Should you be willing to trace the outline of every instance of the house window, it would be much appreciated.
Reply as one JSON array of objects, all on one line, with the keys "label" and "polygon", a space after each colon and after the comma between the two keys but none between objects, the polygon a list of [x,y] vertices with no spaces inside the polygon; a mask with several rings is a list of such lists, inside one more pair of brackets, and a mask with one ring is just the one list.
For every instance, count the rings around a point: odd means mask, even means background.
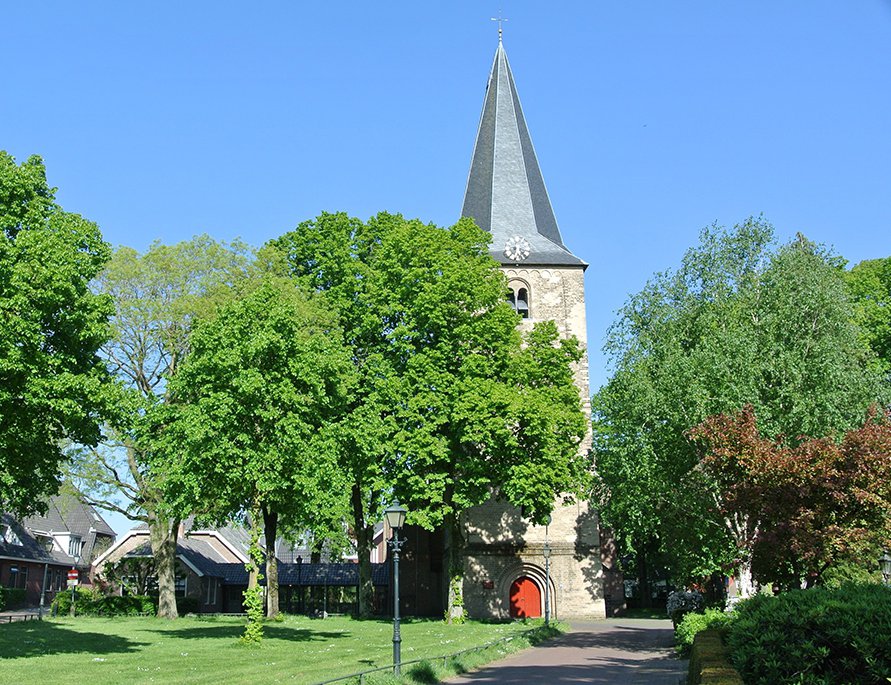
[{"label": "house window", "polygon": [[38,534],[35,537],[36,540],[41,549],[49,553],[53,551],[53,541],[52,537]]},{"label": "house window", "polygon": [[206,578],[207,587],[206,588],[206,595],[205,604],[210,605],[216,605],[216,587],[217,583],[215,578]]},{"label": "house window", "polygon": [[2,526],[3,540],[8,544],[18,546],[22,546],[22,542],[11,526],[5,524]]},{"label": "house window", "polygon": [[530,298],[529,294],[530,290],[528,284],[523,281],[517,280],[511,280],[508,286],[507,300],[514,310],[518,312],[522,318],[530,318],[531,314],[530,305]]},{"label": "house window", "polygon": [[75,535],[71,535],[69,538],[69,547],[68,552],[69,556],[74,557],[80,557],[82,549],[82,537]]},{"label": "house window", "polygon": [[28,567],[11,566],[7,584],[7,587],[23,589],[26,587],[28,576]]},{"label": "house window", "polygon": [[174,588],[176,597],[185,597],[187,590],[187,578],[177,576],[175,580],[175,584]]}]

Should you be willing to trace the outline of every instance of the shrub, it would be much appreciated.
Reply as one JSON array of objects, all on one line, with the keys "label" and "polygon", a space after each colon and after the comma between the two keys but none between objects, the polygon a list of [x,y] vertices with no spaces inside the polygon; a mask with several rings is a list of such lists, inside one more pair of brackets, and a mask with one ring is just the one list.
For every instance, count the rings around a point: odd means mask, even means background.
[{"label": "shrub", "polygon": [[743,681],[737,671],[733,668],[728,659],[727,649],[723,643],[721,635],[717,630],[708,629],[698,632],[693,642],[688,674],[688,684],[693,685],[743,685]]},{"label": "shrub", "polygon": [[789,592],[775,597],[760,595],[740,603],[729,631],[728,641],[734,664],[748,685],[825,685],[841,683],[887,684],[891,669],[891,589],[878,585],[847,584],[837,588],[820,587]]},{"label": "shrub", "polygon": [[[154,614],[156,610],[156,599],[148,596],[138,595],[122,596],[111,596],[105,595],[95,590],[77,588],[76,593],[76,614],[83,616],[115,616],[147,614]],[[71,591],[65,591],[57,594],[53,602],[53,611],[59,615],[69,614],[71,602]]]},{"label": "shrub", "polygon": [[673,591],[667,596],[666,611],[668,615],[672,620],[675,626],[679,624],[685,615],[692,612],[699,613],[703,611],[705,603],[703,596],[699,591]]},{"label": "shrub", "polygon": [[27,598],[25,590],[20,588],[6,588],[0,587],[0,610],[15,609],[23,607],[26,603]]},{"label": "shrub", "polygon": [[177,611],[179,615],[184,615],[190,613],[198,613],[200,606],[200,599],[193,597],[178,597],[176,600]]},{"label": "shrub", "polygon": [[733,619],[733,615],[716,609],[706,609],[704,613],[689,613],[685,615],[675,628],[675,635],[676,647],[682,656],[688,655],[693,644],[696,634],[708,629],[725,629]]}]

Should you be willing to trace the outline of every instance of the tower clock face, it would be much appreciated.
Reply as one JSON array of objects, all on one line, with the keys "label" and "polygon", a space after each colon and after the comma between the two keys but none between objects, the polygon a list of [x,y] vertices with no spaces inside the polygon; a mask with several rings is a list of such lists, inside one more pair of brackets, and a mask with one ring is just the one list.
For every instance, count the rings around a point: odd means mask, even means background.
[{"label": "tower clock face", "polygon": [[521,261],[525,259],[529,256],[531,248],[529,242],[521,236],[515,235],[508,239],[505,245],[504,254],[507,258],[513,261]]}]

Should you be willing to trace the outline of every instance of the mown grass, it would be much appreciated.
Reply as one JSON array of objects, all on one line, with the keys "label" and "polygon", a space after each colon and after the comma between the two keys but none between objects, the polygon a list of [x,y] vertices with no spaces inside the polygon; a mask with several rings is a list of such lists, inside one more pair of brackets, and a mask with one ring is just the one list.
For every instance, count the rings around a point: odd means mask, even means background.
[{"label": "mown grass", "polygon": [[[392,623],[385,620],[357,620],[335,617],[322,620],[291,616],[265,625],[265,639],[260,647],[243,647],[238,640],[244,625],[243,619],[230,617],[182,618],[172,622],[153,618],[63,618],[0,625],[0,681],[28,685],[75,681],[89,685],[106,685],[156,683],[188,685],[242,683],[313,683],[392,663]],[[471,622],[451,626],[435,620],[409,620],[402,623],[402,660],[431,659],[508,637],[512,640],[480,653],[464,655],[444,667],[441,660],[405,667],[406,680],[432,684],[442,677],[464,671],[525,647],[559,631],[542,629],[527,637],[520,636],[538,623],[511,623],[499,624]],[[393,682],[385,672],[369,682]]]}]

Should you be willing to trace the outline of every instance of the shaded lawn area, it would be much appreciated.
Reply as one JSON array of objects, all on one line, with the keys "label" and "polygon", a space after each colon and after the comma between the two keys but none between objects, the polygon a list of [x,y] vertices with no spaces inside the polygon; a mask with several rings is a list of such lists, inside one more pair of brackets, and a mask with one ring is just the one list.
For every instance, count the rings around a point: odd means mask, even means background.
[{"label": "shaded lawn area", "polygon": [[[244,647],[238,642],[245,620],[233,617],[183,618],[173,621],[143,617],[54,619],[0,625],[0,680],[11,683],[40,684],[75,681],[89,685],[156,683],[173,684],[276,683],[310,683],[392,663],[392,622],[385,620],[355,620],[338,616],[322,620],[289,616],[283,622],[265,624],[265,639],[260,647]],[[487,624],[473,622],[449,626],[438,620],[409,620],[402,623],[402,661],[444,655],[526,631],[533,626],[521,623]]]}]

